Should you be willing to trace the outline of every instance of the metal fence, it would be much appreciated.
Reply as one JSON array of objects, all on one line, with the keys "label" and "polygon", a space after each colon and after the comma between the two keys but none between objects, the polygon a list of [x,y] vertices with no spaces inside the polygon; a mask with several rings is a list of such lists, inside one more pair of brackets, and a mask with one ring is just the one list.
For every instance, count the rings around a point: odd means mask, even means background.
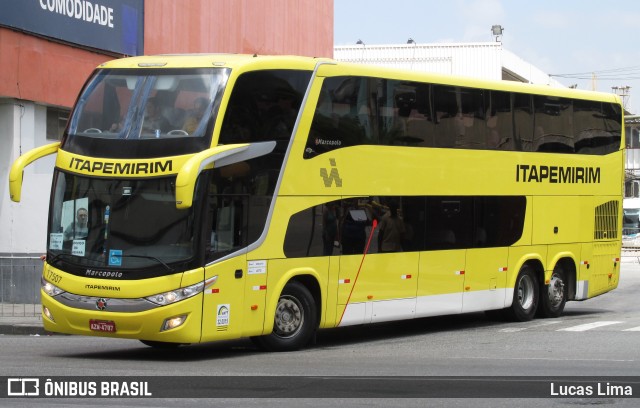
[{"label": "metal fence", "polygon": [[40,316],[40,293],[41,279],[43,263],[38,257],[0,257],[0,317]]}]

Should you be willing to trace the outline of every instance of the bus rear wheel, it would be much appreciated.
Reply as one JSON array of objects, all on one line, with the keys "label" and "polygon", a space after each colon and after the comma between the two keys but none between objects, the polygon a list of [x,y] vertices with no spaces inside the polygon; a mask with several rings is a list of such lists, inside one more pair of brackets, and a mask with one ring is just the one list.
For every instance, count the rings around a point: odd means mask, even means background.
[{"label": "bus rear wheel", "polygon": [[561,265],[556,265],[553,272],[548,286],[542,285],[541,287],[540,306],[538,310],[538,315],[542,317],[553,318],[559,317],[562,313],[566,304],[567,296],[565,285],[566,280],[565,277],[566,275]]},{"label": "bus rear wheel", "polygon": [[539,289],[538,280],[534,268],[528,265],[524,265],[520,270],[515,285],[512,306],[508,311],[508,315],[512,320],[519,321],[529,321],[533,319],[536,313],[538,307],[539,297]]},{"label": "bus rear wheel", "polygon": [[314,335],[317,328],[317,316],[315,302],[313,297],[309,290],[300,282],[292,281],[285,286],[281,294],[277,304],[274,318],[274,326],[271,334],[252,338],[255,344],[261,348],[268,351],[292,351],[297,350],[307,345]]}]

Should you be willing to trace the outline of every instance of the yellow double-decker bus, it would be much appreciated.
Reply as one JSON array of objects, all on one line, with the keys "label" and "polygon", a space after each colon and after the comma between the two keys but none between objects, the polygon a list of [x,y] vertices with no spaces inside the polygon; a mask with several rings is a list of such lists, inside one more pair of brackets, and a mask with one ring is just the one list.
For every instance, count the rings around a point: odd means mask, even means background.
[{"label": "yellow double-decker bus", "polygon": [[127,58],[100,65],[82,89],[61,142],[34,149],[17,159],[10,172],[11,199],[19,202],[23,167],[39,157],[56,153],[48,225],[47,251],[41,292],[44,327],[51,332],[138,339],[151,346],[166,346],[250,337],[267,350],[293,350],[309,344],[318,329],[486,310],[521,321],[562,315],[566,301],[585,300],[616,288],[619,280],[622,218],[623,154],[623,108],[615,95],[506,82],[493,82],[340,63],[327,59],[238,55],[175,55]]}]

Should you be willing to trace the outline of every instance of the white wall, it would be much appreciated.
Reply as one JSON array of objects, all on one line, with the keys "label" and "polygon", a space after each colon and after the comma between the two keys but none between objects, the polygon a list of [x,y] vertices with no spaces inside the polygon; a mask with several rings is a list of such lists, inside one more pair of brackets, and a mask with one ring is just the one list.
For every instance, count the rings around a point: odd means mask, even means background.
[{"label": "white wall", "polygon": [[458,75],[486,79],[501,80],[501,43],[486,43],[442,44],[402,44],[380,45],[361,45],[339,46],[334,47],[334,59],[339,61],[352,62],[418,71],[452,75]]},{"label": "white wall", "polygon": [[21,203],[15,203],[10,200],[8,179],[10,166],[19,156],[33,148],[54,142],[46,139],[46,107],[31,102],[12,99],[0,99],[0,256],[30,254],[40,254],[45,253],[47,216],[52,176],[55,160],[54,155],[38,160],[25,168],[23,179],[22,198]]}]

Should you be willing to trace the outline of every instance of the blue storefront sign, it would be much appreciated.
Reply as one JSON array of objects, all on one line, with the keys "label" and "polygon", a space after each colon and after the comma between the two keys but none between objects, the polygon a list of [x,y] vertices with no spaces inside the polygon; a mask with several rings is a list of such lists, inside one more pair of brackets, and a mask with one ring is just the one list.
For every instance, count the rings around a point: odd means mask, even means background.
[{"label": "blue storefront sign", "polygon": [[83,46],[125,55],[142,55],[144,51],[144,0],[0,0],[0,26],[4,26]]}]

